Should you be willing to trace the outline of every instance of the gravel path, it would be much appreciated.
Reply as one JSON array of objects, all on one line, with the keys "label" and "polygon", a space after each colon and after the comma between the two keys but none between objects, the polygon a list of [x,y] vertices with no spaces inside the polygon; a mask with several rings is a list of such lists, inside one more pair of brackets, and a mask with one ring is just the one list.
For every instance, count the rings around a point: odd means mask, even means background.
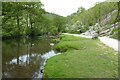
[{"label": "gravel path", "polygon": [[99,37],[100,41],[103,42],[103,43],[117,51],[120,51],[120,47],[117,45],[120,44],[120,41],[119,41],[115,39],[113,39],[105,36],[103,37]]},{"label": "gravel path", "polygon": [[92,38],[92,36],[87,36],[80,34],[75,34],[65,33],[61,33],[64,34],[71,35],[75,36],[88,38]]},{"label": "gravel path", "polygon": [[[115,39],[113,39],[105,36],[103,37],[98,37],[102,43],[103,43],[117,51],[120,51],[120,47],[119,48],[118,43],[120,45],[120,41],[119,41]],[[63,33],[64,34],[71,35],[75,36],[88,38],[92,38],[92,36],[87,36],[80,34],[75,34]]]}]

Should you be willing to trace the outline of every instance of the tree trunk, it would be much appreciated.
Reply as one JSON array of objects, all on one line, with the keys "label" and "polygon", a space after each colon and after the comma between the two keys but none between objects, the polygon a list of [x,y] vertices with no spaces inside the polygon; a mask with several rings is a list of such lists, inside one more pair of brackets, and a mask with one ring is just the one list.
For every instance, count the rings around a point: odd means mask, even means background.
[{"label": "tree trunk", "polygon": [[27,14],[26,23],[27,21],[26,25],[27,23],[27,29],[29,26],[29,14]]},{"label": "tree trunk", "polygon": [[19,16],[16,16],[17,24],[18,31],[17,29],[18,32],[17,37],[20,37],[20,31],[19,20]]},{"label": "tree trunk", "polygon": [[30,25],[31,31],[30,36],[32,37],[34,35],[33,30],[33,24],[31,18],[30,19]]}]

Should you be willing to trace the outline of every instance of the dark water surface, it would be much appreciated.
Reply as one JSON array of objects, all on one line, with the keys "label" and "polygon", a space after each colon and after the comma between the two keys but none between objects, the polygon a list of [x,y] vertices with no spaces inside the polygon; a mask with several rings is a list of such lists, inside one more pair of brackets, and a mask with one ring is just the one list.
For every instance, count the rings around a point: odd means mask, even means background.
[{"label": "dark water surface", "polygon": [[24,39],[26,38],[19,39],[15,40],[17,39],[7,40],[3,40],[2,45],[2,72],[3,78],[40,78],[43,76],[41,75],[43,71],[42,71],[45,60],[50,57],[56,55],[56,54],[54,50],[54,46],[55,45],[51,44],[51,39],[47,38],[44,38],[40,37],[38,38],[30,38]]}]

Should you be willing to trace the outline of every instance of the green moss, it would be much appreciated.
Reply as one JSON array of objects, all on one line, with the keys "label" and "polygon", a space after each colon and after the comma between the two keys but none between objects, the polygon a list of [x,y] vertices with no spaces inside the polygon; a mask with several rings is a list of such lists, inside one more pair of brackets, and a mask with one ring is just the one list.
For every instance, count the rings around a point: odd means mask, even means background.
[{"label": "green moss", "polygon": [[60,42],[57,44],[56,49],[59,49],[59,51],[64,51],[65,49],[65,52],[59,55],[53,57],[48,60],[46,66],[45,64],[45,69],[44,76],[43,76],[44,78],[47,74],[49,78],[114,78],[118,76],[118,64],[117,66],[118,61],[117,52],[101,43],[98,39],[95,40],[89,39],[78,37],[70,36],[66,35],[62,35],[65,37],[62,37]]}]

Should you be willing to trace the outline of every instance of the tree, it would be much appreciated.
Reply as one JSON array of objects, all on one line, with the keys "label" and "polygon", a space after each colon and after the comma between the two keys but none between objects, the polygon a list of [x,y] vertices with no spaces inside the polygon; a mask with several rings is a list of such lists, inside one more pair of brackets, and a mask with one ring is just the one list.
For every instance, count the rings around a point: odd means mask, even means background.
[{"label": "tree", "polygon": [[28,34],[28,30],[30,30],[29,33],[29,35],[34,35],[34,31],[33,31],[35,26],[34,25],[39,22],[39,24],[42,20],[41,18],[45,11],[41,8],[42,4],[39,2],[21,2],[23,3],[19,2],[14,3],[12,2],[3,2],[3,10],[2,14],[3,18],[3,36],[19,36],[23,35]]},{"label": "tree", "polygon": [[62,17],[56,16],[56,18],[54,20],[54,24],[57,28],[58,35],[60,32],[64,32],[65,30],[66,19]]},{"label": "tree", "polygon": [[83,7],[79,7],[77,13],[81,13],[85,11],[85,8]]}]

